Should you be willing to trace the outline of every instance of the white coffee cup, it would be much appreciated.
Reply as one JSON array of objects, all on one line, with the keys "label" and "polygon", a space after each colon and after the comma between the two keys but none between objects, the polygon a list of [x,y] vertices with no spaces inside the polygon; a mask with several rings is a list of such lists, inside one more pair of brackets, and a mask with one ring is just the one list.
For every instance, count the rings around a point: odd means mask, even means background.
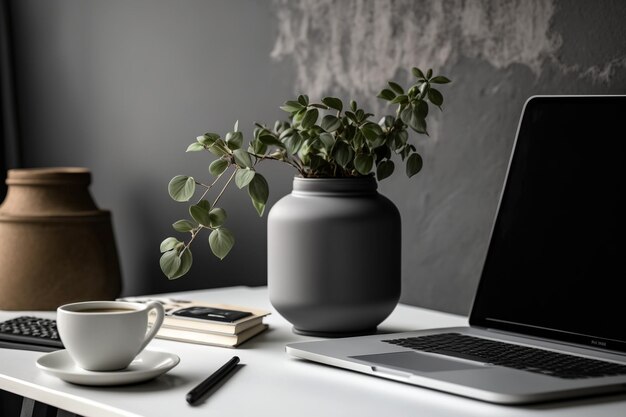
[{"label": "white coffee cup", "polygon": [[[70,356],[79,367],[92,371],[111,371],[125,369],[154,337],[163,322],[164,310],[161,304],[157,302],[151,302],[147,304],[116,301],[89,301],[63,305],[57,309],[57,326],[61,340]],[[148,330],[148,317],[152,309],[156,311],[156,320]]]}]

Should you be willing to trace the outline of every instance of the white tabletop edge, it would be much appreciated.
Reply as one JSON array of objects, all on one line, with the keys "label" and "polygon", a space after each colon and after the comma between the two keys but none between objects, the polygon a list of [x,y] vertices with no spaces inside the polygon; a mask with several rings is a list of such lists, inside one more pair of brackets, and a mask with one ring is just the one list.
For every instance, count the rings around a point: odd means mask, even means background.
[{"label": "white tabletop edge", "polygon": [[142,417],[142,416],[84,398],[61,391],[53,390],[47,387],[11,377],[6,375],[0,374],[0,380],[5,382],[0,384],[2,389],[23,397],[32,398],[39,402],[43,403],[75,413],[80,415],[92,417]]}]

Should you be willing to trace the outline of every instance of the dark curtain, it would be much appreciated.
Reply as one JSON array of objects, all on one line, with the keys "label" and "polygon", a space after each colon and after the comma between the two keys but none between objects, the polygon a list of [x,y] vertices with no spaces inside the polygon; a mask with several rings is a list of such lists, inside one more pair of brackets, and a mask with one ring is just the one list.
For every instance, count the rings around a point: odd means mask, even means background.
[{"label": "dark curtain", "polygon": [[13,82],[14,78],[12,54],[12,45],[10,11],[10,2],[7,0],[0,0],[0,202],[4,200],[6,192],[5,178],[8,169],[19,167],[21,165],[15,102],[16,99]]}]

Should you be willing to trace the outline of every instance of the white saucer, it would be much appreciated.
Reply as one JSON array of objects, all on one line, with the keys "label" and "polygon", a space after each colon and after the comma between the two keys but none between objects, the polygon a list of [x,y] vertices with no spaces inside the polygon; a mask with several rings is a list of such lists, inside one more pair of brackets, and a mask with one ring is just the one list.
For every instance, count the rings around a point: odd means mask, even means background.
[{"label": "white saucer", "polygon": [[48,374],[55,376],[67,382],[84,385],[102,386],[131,384],[148,380],[156,377],[168,371],[177,365],[181,359],[176,355],[171,353],[145,350],[139,354],[127,368],[119,371],[103,372],[87,371],[77,366],[65,349],[42,355],[37,361],[37,367]]}]

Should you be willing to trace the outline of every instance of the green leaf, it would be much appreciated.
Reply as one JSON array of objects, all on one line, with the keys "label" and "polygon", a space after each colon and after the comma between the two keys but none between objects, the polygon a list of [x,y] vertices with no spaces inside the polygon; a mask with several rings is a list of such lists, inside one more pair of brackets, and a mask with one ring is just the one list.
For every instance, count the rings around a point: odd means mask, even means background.
[{"label": "green leaf", "polygon": [[228,254],[234,245],[235,239],[232,233],[227,229],[222,227],[217,229],[216,229],[211,232],[208,239],[210,247],[214,255],[220,259],[224,259]]},{"label": "green leaf", "polygon": [[373,142],[377,140],[381,137],[383,133],[382,128],[378,124],[374,123],[365,123],[360,130],[361,132],[369,142]]},{"label": "green leaf", "polygon": [[283,139],[283,143],[290,154],[295,155],[300,149],[303,143],[302,137],[299,133],[295,132],[293,134]]},{"label": "green leaf", "polygon": [[215,133],[208,132],[200,136],[197,137],[197,142],[201,143],[202,145],[209,146],[213,144],[216,140],[220,138],[220,135]]},{"label": "green leaf", "polygon": [[189,220],[185,219],[181,219],[172,224],[172,226],[176,231],[181,232],[189,232],[197,227],[197,224]]},{"label": "green leaf", "polygon": [[198,142],[193,142],[195,143],[190,144],[187,149],[186,152],[194,152],[201,151],[205,150],[204,145]]},{"label": "green leaf", "polygon": [[240,132],[230,132],[226,135],[225,139],[228,146],[231,150],[238,149],[242,147],[243,141],[243,134]]},{"label": "green leaf", "polygon": [[412,117],[413,117],[413,114],[411,106],[406,106],[408,107],[404,108],[400,114],[400,119],[406,124],[410,126]]},{"label": "green leaf", "polygon": [[257,173],[250,182],[248,186],[248,192],[255,207],[260,216],[262,216],[264,211],[265,205],[269,196],[269,187],[267,182],[262,175]]},{"label": "green leaf", "polygon": [[176,275],[182,263],[181,259],[178,255],[178,253],[176,250],[172,250],[164,253],[163,254],[160,259],[160,266],[162,271],[169,279],[173,279]]},{"label": "green leaf", "polygon": [[293,128],[289,128],[287,129],[286,129],[280,133],[279,140],[281,140],[282,141],[285,137],[290,136],[295,132],[298,132]]},{"label": "green leaf", "polygon": [[203,199],[197,203],[197,206],[203,208],[208,211],[209,210],[211,209],[211,204],[208,200],[204,199]]},{"label": "green leaf", "polygon": [[429,69],[426,74],[426,78],[430,80],[430,77],[431,79],[433,73],[432,69]]},{"label": "green leaf", "polygon": [[[352,138],[349,144],[352,150],[362,148],[365,142],[365,137],[361,131],[359,130],[358,129]],[[348,137],[350,136],[345,136]]]},{"label": "green leaf", "polygon": [[252,199],[252,203],[259,216],[262,216],[264,212],[266,204],[264,203],[257,202],[253,200]]},{"label": "green leaf", "polygon": [[316,122],[318,118],[319,114],[319,110],[315,108],[310,108],[312,109],[307,110],[300,124],[303,129],[308,129],[312,127]]},{"label": "green leaf", "polygon": [[305,107],[309,105],[309,97],[306,95],[299,95],[297,101]]},{"label": "green leaf", "polygon": [[354,153],[351,147],[342,141],[338,141],[335,145],[332,152],[333,157],[337,163],[343,167],[345,167],[352,161]]},{"label": "green leaf", "polygon": [[433,88],[430,88],[428,92],[428,98],[430,102],[437,106],[441,106],[443,102],[443,95],[437,90]]},{"label": "green leaf", "polygon": [[376,96],[379,98],[389,101],[393,100],[396,96],[396,94],[392,91],[388,89],[384,89]]},{"label": "green leaf", "polygon": [[336,116],[330,115],[326,115],[322,120],[321,125],[322,129],[323,129],[327,132],[332,132],[338,129],[342,125],[341,123],[341,119],[337,118]]},{"label": "green leaf", "polygon": [[218,139],[211,145],[210,145],[208,150],[212,153],[219,157],[228,155],[228,152],[224,149],[226,145],[224,141],[220,139]]},{"label": "green leaf", "polygon": [[237,149],[233,151],[233,154],[235,161],[239,167],[244,168],[251,168],[253,165],[250,155],[248,152],[242,149]]},{"label": "green leaf", "polygon": [[358,124],[358,120],[356,116],[353,112],[349,111],[346,111],[345,114],[346,117],[355,124]]},{"label": "green leaf", "polygon": [[381,146],[374,149],[375,156],[376,156],[375,160],[376,164],[380,163],[382,160],[391,158],[391,150],[389,146]]},{"label": "green leaf", "polygon": [[425,118],[428,114],[429,108],[427,102],[423,100],[418,100],[415,105],[416,112],[417,116],[421,118]]},{"label": "green leaf", "polygon": [[357,171],[362,174],[365,175],[369,174],[372,168],[374,157],[370,154],[358,154],[354,160],[354,165]]},{"label": "green leaf", "polygon": [[402,94],[397,96],[391,101],[391,104],[408,103],[408,98],[406,95]]},{"label": "green leaf", "polygon": [[419,116],[419,111],[416,107],[409,106],[403,110],[400,115],[403,122],[405,123],[415,131],[423,134],[427,133],[426,126],[426,122],[424,118]]},{"label": "green leaf", "polygon": [[308,105],[310,106],[308,107],[313,107],[324,110],[328,110],[328,106],[327,106],[323,104],[313,103]]},{"label": "green leaf", "polygon": [[450,83],[451,81],[451,80],[444,76],[436,76],[431,79],[430,80],[431,83],[442,84]]},{"label": "green leaf", "polygon": [[416,132],[422,134],[428,134],[426,120],[423,118],[415,117],[412,119],[413,123],[410,127]]},{"label": "green leaf", "polygon": [[305,107],[297,101],[288,101],[282,106],[280,106],[281,109],[289,113],[294,113],[299,111]]},{"label": "green leaf", "polygon": [[421,79],[425,79],[426,78],[424,74],[419,68],[415,67],[413,68],[412,69],[412,74],[417,78]]},{"label": "green leaf", "polygon": [[223,225],[227,218],[227,215],[225,210],[221,208],[215,208],[211,210],[209,214],[210,218],[210,225],[215,228]]},{"label": "green leaf", "polygon": [[382,117],[378,123],[381,127],[383,126],[388,129],[392,127],[393,126],[395,122],[395,118],[392,116],[388,115],[383,117]]},{"label": "green leaf", "polygon": [[181,277],[187,273],[190,269],[192,265],[193,261],[192,255],[190,249],[188,248],[180,255],[181,263],[179,267],[174,276],[170,277],[168,276],[169,279],[176,279]]},{"label": "green leaf", "polygon": [[399,95],[404,94],[404,89],[398,84],[392,81],[389,81],[388,84],[395,93]]},{"label": "green leaf", "polygon": [[173,237],[169,237],[167,238],[161,242],[160,247],[160,252],[163,253],[169,251],[170,251],[175,248],[178,244],[183,244],[179,240]]},{"label": "green leaf", "polygon": [[285,148],[284,147],[283,143],[274,136],[270,134],[261,134],[259,137],[259,141],[266,145],[271,146],[276,146],[281,148]]},{"label": "green leaf", "polygon": [[257,155],[261,155],[266,153],[268,148],[268,146],[260,141],[261,140],[253,140],[249,147],[248,151]]},{"label": "green leaf", "polygon": [[233,130],[234,132],[238,132],[239,130],[239,120],[237,120],[234,125],[234,129]]},{"label": "green leaf", "polygon": [[308,109],[304,108],[292,115],[294,125],[297,124],[301,123],[302,119],[303,119]]},{"label": "green leaf", "polygon": [[402,130],[398,132],[397,136],[399,140],[403,145],[407,143],[408,139],[408,133],[406,130]]},{"label": "green leaf", "polygon": [[238,188],[241,189],[248,185],[252,180],[254,177],[256,173],[254,170],[246,169],[238,169],[235,175],[235,182]]},{"label": "green leaf", "polygon": [[331,149],[335,142],[335,140],[331,134],[327,133],[321,133],[319,137],[320,140],[326,149],[329,150]]},{"label": "green leaf", "polygon": [[389,160],[383,160],[378,164],[377,169],[377,177],[378,181],[380,181],[392,175],[395,168],[395,165],[393,161]]},{"label": "green leaf", "polygon": [[430,87],[430,83],[428,82],[424,82],[420,84],[418,88],[421,94],[423,95],[427,92]]},{"label": "green leaf", "polygon": [[417,153],[412,153],[408,158],[406,162],[406,173],[409,178],[416,174],[422,169],[423,163],[422,157]]},{"label": "green leaf", "polygon": [[198,223],[208,228],[210,225],[209,211],[206,206],[198,204],[197,205],[193,205],[189,207],[189,212],[192,218]]},{"label": "green leaf", "polygon": [[333,97],[326,97],[322,99],[322,103],[333,109],[337,110],[337,111],[341,112],[343,108],[343,104],[341,100],[337,98]]},{"label": "green leaf", "polygon": [[212,175],[217,176],[218,176],[224,172],[228,167],[229,166],[229,162],[223,159],[218,159],[214,161],[209,165],[209,171]]},{"label": "green leaf", "polygon": [[355,100],[351,100],[350,103],[350,107],[353,112],[356,112],[357,110],[357,104]]},{"label": "green leaf", "polygon": [[168,190],[170,197],[176,201],[180,202],[184,202],[189,200],[193,195],[195,191],[195,181],[193,177],[186,176],[182,175],[177,175],[169,182],[168,186]]}]

